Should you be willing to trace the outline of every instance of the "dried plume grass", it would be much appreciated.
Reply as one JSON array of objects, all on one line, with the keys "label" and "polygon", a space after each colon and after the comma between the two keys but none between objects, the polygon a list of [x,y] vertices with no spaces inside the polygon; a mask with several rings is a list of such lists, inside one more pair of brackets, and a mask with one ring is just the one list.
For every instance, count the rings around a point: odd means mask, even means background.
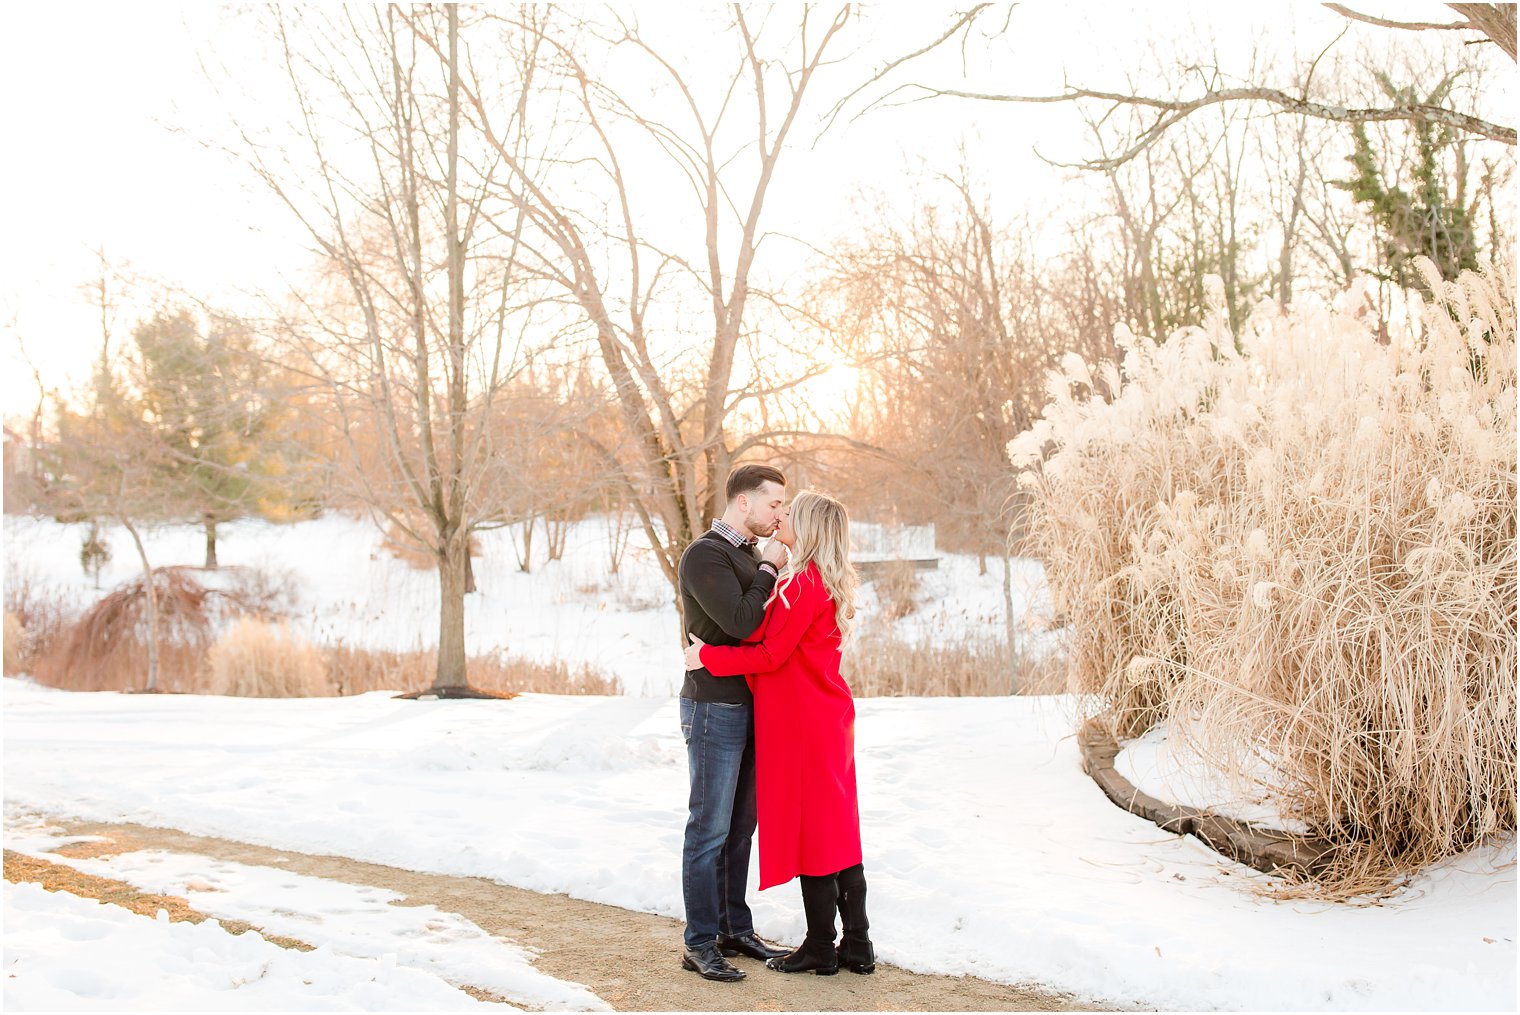
[{"label": "dried plume grass", "polygon": [[1516,324],[1513,278],[1494,268],[1446,282],[1426,266],[1436,300],[1429,306],[1414,293],[1382,345],[1359,314],[1363,293],[1353,289],[1334,307],[1262,308],[1232,337],[1221,314],[1160,344],[1122,332],[1123,364],[1091,367],[1072,355],[1052,378],[1045,416],[1008,448],[1030,499],[1027,547],[1044,560],[1055,604],[1070,622],[1070,683],[1100,702],[1115,736],[1131,738],[1164,719],[1209,763],[1239,782],[1265,765],[1271,802],[1333,847],[1334,864],[1318,882],[1285,890],[1334,898],[1387,889],[1401,876],[1516,826]]},{"label": "dried plume grass", "polygon": [[252,617],[239,617],[207,652],[205,691],[212,694],[252,697],[305,697],[331,695],[334,691],[320,653],[315,647],[293,636],[287,624],[266,622]]}]

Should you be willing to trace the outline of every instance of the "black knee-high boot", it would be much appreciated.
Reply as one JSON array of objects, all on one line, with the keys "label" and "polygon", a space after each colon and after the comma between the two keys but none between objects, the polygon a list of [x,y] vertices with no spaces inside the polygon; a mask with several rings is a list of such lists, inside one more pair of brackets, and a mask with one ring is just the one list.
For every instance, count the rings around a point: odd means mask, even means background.
[{"label": "black knee-high boot", "polygon": [[803,901],[807,924],[807,934],[802,946],[787,955],[767,961],[770,968],[789,973],[813,971],[819,975],[832,975],[838,972],[838,959],[833,946],[835,935],[835,913],[839,892],[835,874],[823,876],[801,875]]},{"label": "black knee-high boot", "polygon": [[867,886],[862,864],[840,871],[836,876],[838,887],[838,908],[841,919],[842,939],[836,951],[839,964],[855,973],[866,974],[875,972],[874,950],[868,934],[869,924],[866,911]]}]

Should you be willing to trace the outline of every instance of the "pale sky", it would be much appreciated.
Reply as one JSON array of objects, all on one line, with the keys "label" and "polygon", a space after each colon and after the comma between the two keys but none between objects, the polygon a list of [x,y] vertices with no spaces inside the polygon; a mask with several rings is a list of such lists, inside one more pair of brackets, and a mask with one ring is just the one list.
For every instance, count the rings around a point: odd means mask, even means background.
[{"label": "pale sky", "polygon": [[[278,289],[281,276],[299,276],[308,263],[304,240],[292,219],[243,168],[170,129],[177,126],[202,139],[227,140],[228,114],[201,70],[200,59],[215,52],[242,69],[247,90],[280,89],[276,67],[249,68],[256,54],[243,21],[230,20],[213,6],[141,3],[13,5],[0,44],[0,85],[6,92],[8,155],[0,172],[9,198],[0,261],[0,366],[6,419],[30,415],[37,390],[19,355],[18,336],[52,388],[82,380],[100,341],[98,318],[79,288],[96,273],[95,248],[145,274],[234,308],[250,305],[240,292]],[[853,222],[850,198],[862,189],[905,198],[914,180],[955,169],[961,144],[998,210],[1008,216],[1060,204],[1066,175],[1032,156],[1032,140],[1048,155],[1076,157],[1085,153],[1074,110],[1064,105],[1022,106],[942,100],[870,115],[784,157],[768,206],[768,228],[825,244]],[[1181,46],[1197,24],[1217,34],[1224,57],[1244,55],[1254,34],[1286,51],[1305,38],[1323,46],[1345,22],[1313,3],[1255,5],[1236,16],[1233,4],[1042,3],[1018,6],[997,58],[971,66],[971,88],[1052,93],[1060,90],[1064,77],[1098,86],[1121,83],[1114,76],[1152,45]],[[881,55],[917,47],[933,25],[945,25],[954,5],[898,2],[871,8],[863,25]],[[702,33],[638,5],[650,39],[660,32],[700,52]],[[1375,10],[1385,16],[1439,20],[1451,17],[1439,3],[1382,3]],[[802,253],[778,242],[765,251],[767,271],[781,271]],[[957,86],[958,62],[948,53],[932,74],[936,83]],[[115,341],[126,341],[136,311],[128,310],[116,327]]]}]

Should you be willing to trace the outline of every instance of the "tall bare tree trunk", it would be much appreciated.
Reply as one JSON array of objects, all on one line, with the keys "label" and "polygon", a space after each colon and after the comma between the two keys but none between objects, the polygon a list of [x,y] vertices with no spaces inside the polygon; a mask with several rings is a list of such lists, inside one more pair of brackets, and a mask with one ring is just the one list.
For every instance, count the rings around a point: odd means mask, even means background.
[{"label": "tall bare tree trunk", "polygon": [[131,537],[143,568],[145,592],[148,610],[149,629],[148,644],[148,669],[146,691],[156,691],[159,671],[159,614],[154,573],[138,530],[129,517],[122,515],[118,518]]},{"label": "tall bare tree trunk", "polygon": [[441,608],[439,645],[434,690],[467,688],[467,663],[464,628],[464,597],[472,579],[468,550],[469,533],[461,527],[463,483],[461,473],[463,452],[462,417],[466,408],[464,386],[464,270],[463,247],[458,225],[459,109],[458,42],[458,4],[447,4],[449,112],[446,191],[447,263],[449,295],[448,318],[448,372],[450,417],[447,431],[450,447],[447,471],[440,475],[441,494],[439,507],[443,515],[440,567]]},{"label": "tall bare tree trunk", "polygon": [[1018,679],[1017,672],[1019,654],[1017,640],[1017,628],[1014,617],[1014,608],[1011,577],[1011,551],[1005,544],[1002,557],[1002,588],[1005,608],[1004,615],[1006,646],[1009,669],[1009,694],[1018,694]]},{"label": "tall bare tree trunk", "polygon": [[457,530],[447,536],[439,560],[439,570],[441,601],[437,666],[433,690],[464,689],[467,685],[467,658],[465,649],[464,600],[467,578],[468,538]]},{"label": "tall bare tree trunk", "polygon": [[219,567],[217,555],[217,521],[212,517],[207,516],[204,521],[205,535],[205,550],[204,569],[213,570]]}]

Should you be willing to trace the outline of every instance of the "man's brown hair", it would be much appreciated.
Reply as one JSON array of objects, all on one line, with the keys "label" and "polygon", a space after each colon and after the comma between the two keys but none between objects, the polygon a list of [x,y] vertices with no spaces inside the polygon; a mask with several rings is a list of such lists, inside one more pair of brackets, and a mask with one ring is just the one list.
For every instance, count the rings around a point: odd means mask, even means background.
[{"label": "man's brown hair", "polygon": [[728,477],[726,489],[728,502],[732,503],[740,493],[748,494],[758,490],[765,482],[773,482],[782,486],[786,486],[786,479],[780,470],[768,465],[746,464],[735,468]]}]

